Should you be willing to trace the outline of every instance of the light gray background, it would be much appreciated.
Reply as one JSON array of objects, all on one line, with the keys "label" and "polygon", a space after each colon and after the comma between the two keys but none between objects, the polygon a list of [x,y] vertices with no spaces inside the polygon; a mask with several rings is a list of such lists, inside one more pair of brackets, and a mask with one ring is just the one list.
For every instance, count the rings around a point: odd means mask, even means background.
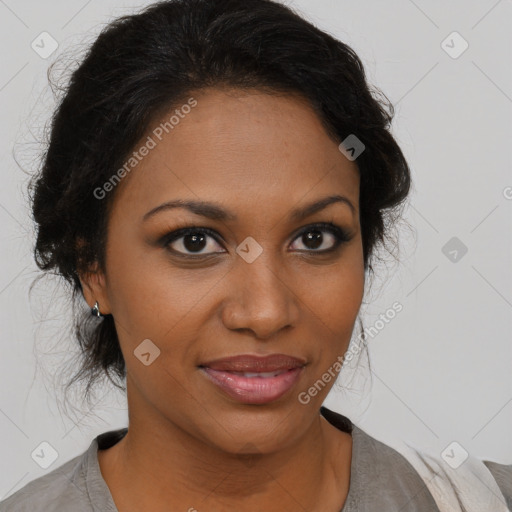
[{"label": "light gray background", "polygon": [[[439,454],[454,439],[473,456],[512,464],[512,222],[511,125],[512,97],[511,48],[512,4],[511,0],[451,1],[390,0],[386,1],[298,0],[289,1],[313,22],[353,47],[362,59],[370,82],[383,90],[396,107],[393,130],[412,168],[414,188],[405,216],[415,232],[403,231],[400,267],[393,267],[377,284],[362,317],[368,328],[397,300],[404,309],[369,342],[373,374],[371,390],[363,359],[360,370],[339,380],[341,386],[350,375],[353,390],[332,392],[325,404],[345,414],[368,433],[399,449],[402,442]],[[0,148],[2,185],[0,189],[0,235],[1,239],[0,310],[2,354],[0,361],[0,499],[85,450],[96,434],[126,425],[125,401],[121,395],[109,392],[93,411],[83,410],[67,416],[59,409],[51,379],[61,375],[61,364],[74,348],[65,323],[68,313],[64,291],[40,284],[29,300],[28,289],[37,273],[32,258],[33,231],[24,192],[27,178],[13,158],[14,143],[19,164],[28,171],[37,165],[38,141],[53,105],[46,79],[47,67],[56,57],[92,40],[105,22],[145,4],[118,0],[54,0],[50,1],[0,0],[1,67],[0,72]],[[45,440],[58,451],[58,459],[45,471],[31,459],[31,452]],[[56,52],[44,60],[30,46],[43,30],[60,43]],[[455,30],[468,42],[469,48],[456,59],[447,54],[441,43]],[[441,250],[455,236],[469,249],[456,263],[450,260]],[[461,42],[447,40],[456,52]]]}]

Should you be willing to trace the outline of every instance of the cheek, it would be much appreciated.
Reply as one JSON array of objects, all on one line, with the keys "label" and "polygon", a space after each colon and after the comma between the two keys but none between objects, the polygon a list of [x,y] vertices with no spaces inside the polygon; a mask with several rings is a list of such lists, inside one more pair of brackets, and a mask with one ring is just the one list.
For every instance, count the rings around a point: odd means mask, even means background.
[{"label": "cheek", "polygon": [[311,276],[304,280],[304,289],[302,296],[310,311],[334,333],[341,333],[352,327],[357,317],[364,294],[364,266],[361,254],[361,258],[356,257],[352,258],[340,259],[339,263],[321,270],[309,271],[304,270],[305,274]]},{"label": "cheek", "polygon": [[115,318],[131,344],[146,338],[159,339],[175,325],[180,326],[178,322],[197,306],[199,296],[203,295],[210,278],[200,279],[201,275],[206,278],[206,271],[179,268],[170,261],[162,250],[146,246],[138,239],[134,239],[134,235],[124,232],[121,225],[116,231],[114,226],[107,251],[108,293],[111,308],[115,313]]},{"label": "cheek", "polygon": [[[363,298],[364,292],[364,266],[361,255],[361,262],[356,258],[349,264],[345,262],[325,270],[325,274],[316,275],[316,281],[308,280],[308,291],[303,294],[305,306],[304,311],[309,317],[311,323],[307,331],[313,333],[317,339],[321,339],[321,343],[315,347],[311,357],[319,364],[315,366],[315,373],[322,373],[341,357],[343,357],[349,345]],[[317,349],[321,345],[321,350]]]}]

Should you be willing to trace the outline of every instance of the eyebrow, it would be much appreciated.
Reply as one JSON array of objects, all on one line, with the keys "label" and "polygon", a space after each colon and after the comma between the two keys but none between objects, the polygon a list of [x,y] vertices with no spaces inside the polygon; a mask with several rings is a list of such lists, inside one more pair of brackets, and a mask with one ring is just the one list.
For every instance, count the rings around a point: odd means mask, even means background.
[{"label": "eyebrow", "polygon": [[[193,213],[213,220],[222,221],[236,221],[238,216],[226,210],[220,205],[215,203],[193,200],[178,200],[180,199],[166,202],[156,207],[149,211],[144,215],[142,220],[146,221],[150,218],[159,213],[177,208],[183,208]],[[330,205],[335,203],[339,203],[348,205],[354,214],[357,211],[352,203],[347,197],[339,195],[332,195],[296,209],[291,212],[290,217],[292,221],[298,222],[324,209]]]}]

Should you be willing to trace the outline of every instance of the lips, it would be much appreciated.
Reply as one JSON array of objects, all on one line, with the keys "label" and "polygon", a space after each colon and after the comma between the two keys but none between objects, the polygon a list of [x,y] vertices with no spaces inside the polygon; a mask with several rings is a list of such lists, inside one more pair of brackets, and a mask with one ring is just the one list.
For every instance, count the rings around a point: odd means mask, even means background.
[{"label": "lips", "polygon": [[200,365],[200,369],[207,379],[231,398],[239,402],[247,404],[263,404],[275,401],[287,393],[297,384],[303,369],[306,364],[305,360],[283,354],[274,354],[263,357],[248,355],[242,355],[220,359]]},{"label": "lips", "polygon": [[306,364],[305,360],[295,357],[283,354],[272,354],[264,357],[245,354],[211,361],[200,365],[202,367],[206,367],[214,370],[227,372],[250,373],[269,373],[282,372],[302,367]]}]

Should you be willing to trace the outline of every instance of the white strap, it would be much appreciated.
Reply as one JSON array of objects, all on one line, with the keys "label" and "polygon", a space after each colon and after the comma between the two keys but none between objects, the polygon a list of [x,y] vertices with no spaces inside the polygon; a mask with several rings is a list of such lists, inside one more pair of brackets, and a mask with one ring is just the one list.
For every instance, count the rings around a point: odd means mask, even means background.
[{"label": "white strap", "polygon": [[455,469],[449,464],[441,456],[433,456],[425,452],[420,452],[411,446],[404,443],[405,449],[400,451],[419,473],[435,500],[441,512],[512,512],[507,507],[505,499],[491,472],[483,462],[470,456]]}]

